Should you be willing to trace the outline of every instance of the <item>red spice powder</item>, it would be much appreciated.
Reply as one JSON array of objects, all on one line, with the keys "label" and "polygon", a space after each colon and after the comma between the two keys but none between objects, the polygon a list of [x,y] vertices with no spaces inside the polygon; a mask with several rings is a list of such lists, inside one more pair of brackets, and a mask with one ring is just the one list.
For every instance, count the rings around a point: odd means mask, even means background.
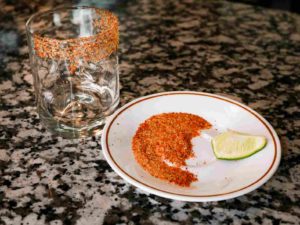
[{"label": "red spice powder", "polygon": [[35,52],[39,57],[44,58],[59,60],[64,60],[70,63],[68,67],[70,73],[74,74],[79,67],[79,63],[82,59],[87,62],[93,62],[95,63],[110,56],[114,52],[117,50],[119,41],[119,31],[118,18],[114,14],[109,11],[102,9],[94,9],[95,13],[97,16],[93,21],[93,29],[99,32],[94,35],[86,37],[82,37],[67,39],[61,39],[45,37],[38,34],[34,34],[33,38],[34,42],[34,46]]},{"label": "red spice powder", "polygon": [[[196,175],[186,170],[182,170],[180,166],[186,166],[186,160],[194,156],[191,139],[199,135],[200,130],[210,128],[211,124],[202,118],[193,114],[183,113],[165,113],[153,116],[152,116],[140,125],[132,141],[132,146],[135,157],[138,163],[148,172],[153,176],[181,186],[189,186],[192,182],[197,180]],[[166,161],[167,161],[173,164],[169,166]]]}]

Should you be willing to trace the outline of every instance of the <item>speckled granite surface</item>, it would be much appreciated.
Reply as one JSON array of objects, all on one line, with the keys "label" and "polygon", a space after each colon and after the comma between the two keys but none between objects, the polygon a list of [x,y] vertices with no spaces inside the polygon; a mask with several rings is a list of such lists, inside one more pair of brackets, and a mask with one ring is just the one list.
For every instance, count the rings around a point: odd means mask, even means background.
[{"label": "speckled granite surface", "polygon": [[0,224],[49,224],[53,225],[66,224],[88,225],[109,224],[160,224],[164,225],[191,224],[300,224],[300,210],[299,206],[300,184],[300,141],[299,137],[300,121],[299,103],[300,91],[300,16],[278,11],[273,11],[235,3],[204,1],[152,1],[144,0],[122,4],[120,12],[121,32],[120,58],[121,90],[121,104],[143,95],[164,91],[179,90],[190,90],[220,93],[245,103],[265,116],[278,132],[283,146],[283,157],[279,169],[273,178],[265,185],[252,193],[232,200],[208,203],[189,203],[169,200],[144,193],[123,181],[107,164],[101,152],[100,141],[97,137],[84,140],[70,141],[52,136],[41,126],[35,110],[31,76],[24,30],[24,22],[33,12],[51,7],[57,3],[45,4],[40,1],[41,8],[27,0],[13,1],[1,1],[0,3],[0,175]]}]

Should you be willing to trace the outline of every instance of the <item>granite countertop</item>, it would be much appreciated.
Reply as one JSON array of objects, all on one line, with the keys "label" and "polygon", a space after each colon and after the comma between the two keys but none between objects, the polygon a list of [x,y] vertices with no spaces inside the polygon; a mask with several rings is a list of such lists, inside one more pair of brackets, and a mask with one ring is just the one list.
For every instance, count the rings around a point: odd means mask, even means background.
[{"label": "granite countertop", "polygon": [[283,149],[282,161],[278,170],[271,180],[260,188],[244,196],[227,201],[204,203],[190,203],[170,200],[147,194],[127,183],[114,172],[106,162],[101,151],[100,138],[95,137],[72,141],[53,136],[41,126],[34,104],[34,95],[24,28],[25,22],[32,13],[55,6],[62,2],[29,1],[23,0],[15,1],[1,0],[0,5],[0,180],[0,224],[68,225],[131,224],[159,225],[198,224],[299,224],[300,209],[299,205],[300,185],[300,131],[300,77],[300,16],[281,11],[269,10],[243,4],[215,1],[176,1],[172,0],[158,1],[143,0],[137,1],[121,1],[120,9],[107,1],[108,7],[117,8],[121,24],[120,59],[121,105],[137,97],[164,91],[181,90],[203,91],[224,95],[244,103],[261,113],[274,127],[280,137]]}]

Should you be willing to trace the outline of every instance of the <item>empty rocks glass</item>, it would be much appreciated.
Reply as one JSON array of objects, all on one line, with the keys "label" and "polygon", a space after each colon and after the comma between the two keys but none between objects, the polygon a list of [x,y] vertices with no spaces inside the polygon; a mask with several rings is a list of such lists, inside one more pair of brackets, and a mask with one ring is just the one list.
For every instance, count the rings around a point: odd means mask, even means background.
[{"label": "empty rocks glass", "polygon": [[38,113],[43,124],[51,131],[67,138],[75,138],[92,135],[99,134],[105,122],[105,120],[115,109],[119,102],[119,85],[118,62],[117,52],[119,35],[118,30],[118,20],[116,16],[107,10],[90,7],[67,7],[36,14],[29,19],[26,25],[28,41],[30,52],[30,61],[33,75],[37,106]]}]

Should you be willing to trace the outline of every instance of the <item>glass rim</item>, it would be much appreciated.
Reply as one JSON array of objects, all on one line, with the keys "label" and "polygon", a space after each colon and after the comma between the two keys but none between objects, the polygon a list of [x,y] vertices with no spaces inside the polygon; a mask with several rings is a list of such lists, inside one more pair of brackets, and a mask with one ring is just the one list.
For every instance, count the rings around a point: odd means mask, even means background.
[{"label": "glass rim", "polygon": [[[33,49],[36,55],[37,55],[41,58],[61,59],[70,61],[70,70],[75,71],[77,62],[80,57],[87,61],[98,61],[110,55],[117,50],[119,42],[119,32],[118,17],[110,11],[106,9],[89,6],[62,6],[64,7],[59,7],[46,11],[36,13],[31,16],[26,23],[27,39],[29,44]],[[47,20],[52,20],[46,17],[57,12],[66,12],[68,13],[80,9],[90,9],[95,10],[95,14],[99,14],[99,21],[96,21],[99,27],[104,26],[104,28],[94,34],[87,36],[72,38],[59,38],[54,35],[48,37],[31,30],[33,24],[32,24],[35,18],[39,18]],[[105,26],[106,22],[109,26]],[[36,29],[36,31],[40,31],[40,29]],[[37,23],[39,25],[39,19]],[[94,18],[97,20],[97,17]]]},{"label": "glass rim", "polygon": [[[34,19],[47,15],[49,15],[59,11],[69,10],[84,9],[102,9],[110,12],[110,11],[104,8],[97,7],[91,6],[85,6],[67,5],[62,5],[64,6],[59,6],[52,9],[34,13],[29,18],[25,23],[26,33],[32,36],[36,33],[32,31],[31,30],[31,23],[34,22]],[[92,37],[98,34],[94,34],[87,37]],[[67,40],[68,39],[60,39],[62,41]],[[75,38],[67,38],[69,39],[68,40],[72,39],[77,39]],[[113,29],[113,27],[111,27],[107,30]],[[57,39],[52,37],[48,39]],[[113,12],[112,14],[117,17]]]}]

